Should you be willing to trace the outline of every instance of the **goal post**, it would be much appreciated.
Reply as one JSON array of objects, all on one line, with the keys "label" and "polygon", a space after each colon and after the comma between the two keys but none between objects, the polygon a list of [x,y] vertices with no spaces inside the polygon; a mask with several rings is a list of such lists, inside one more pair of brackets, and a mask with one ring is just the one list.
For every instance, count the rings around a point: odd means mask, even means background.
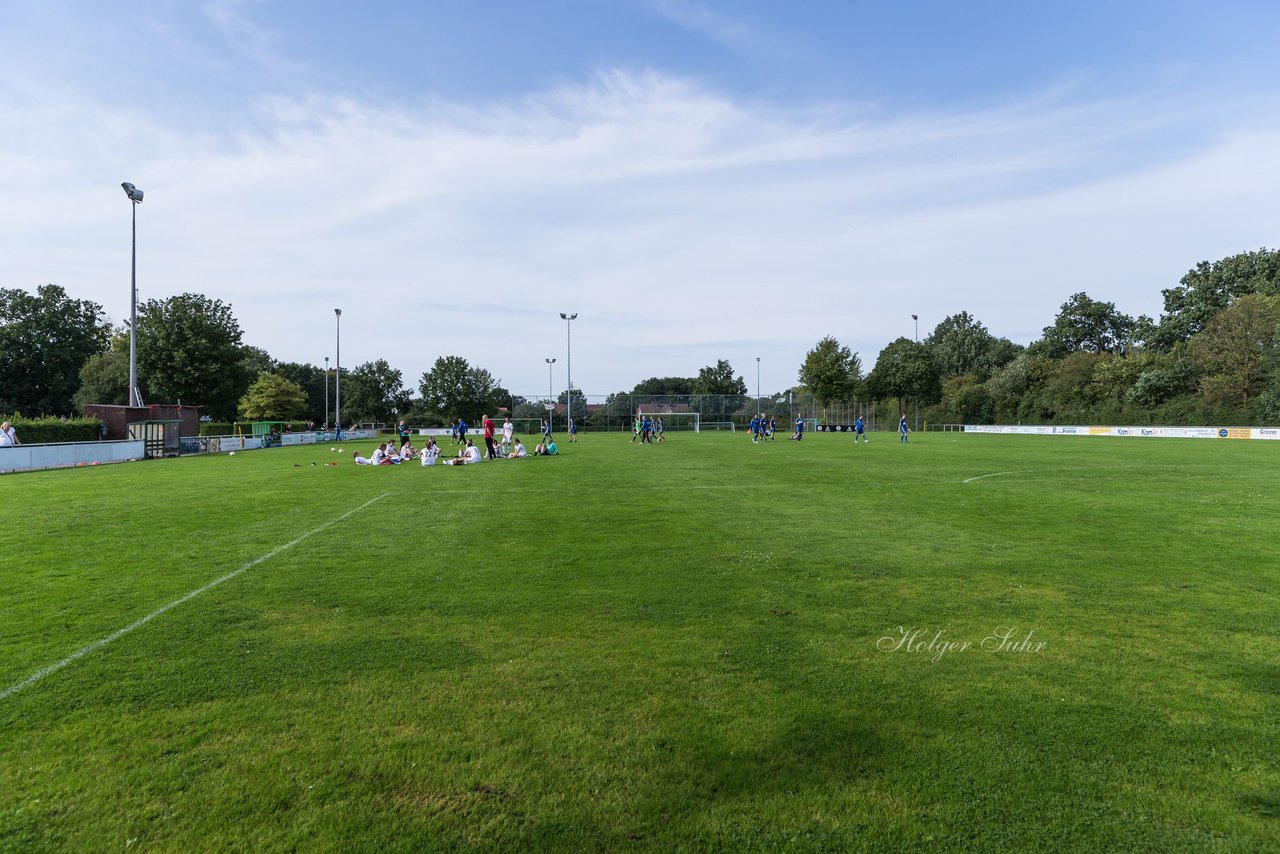
[{"label": "goal post", "polygon": [[642,410],[637,410],[637,417],[642,419],[647,416],[655,423],[660,417],[663,422],[664,431],[673,430],[691,430],[696,433],[701,430],[700,412],[646,412]]},{"label": "goal post", "polygon": [[734,421],[716,421],[714,422],[706,422],[701,424],[701,430],[710,431],[727,431],[731,433],[736,433]]}]

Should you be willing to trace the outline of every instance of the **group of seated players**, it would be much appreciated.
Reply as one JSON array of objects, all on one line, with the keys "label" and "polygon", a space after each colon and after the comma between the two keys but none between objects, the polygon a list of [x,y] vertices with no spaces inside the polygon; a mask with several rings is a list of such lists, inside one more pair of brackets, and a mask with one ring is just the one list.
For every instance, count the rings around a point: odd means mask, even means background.
[{"label": "group of seated players", "polygon": [[[383,442],[369,457],[365,457],[357,451],[352,454],[356,465],[395,465],[419,459],[423,467],[437,464],[458,465],[481,462],[485,459],[521,459],[531,455],[518,437],[513,437],[509,443],[505,439],[488,453],[484,453],[468,438],[454,456],[443,460],[441,449],[434,439],[429,437],[425,446],[420,449],[415,448],[406,438],[397,451],[393,442]],[[545,441],[538,444],[533,451],[532,456],[548,456],[559,455],[558,447],[553,439],[548,436]]]}]

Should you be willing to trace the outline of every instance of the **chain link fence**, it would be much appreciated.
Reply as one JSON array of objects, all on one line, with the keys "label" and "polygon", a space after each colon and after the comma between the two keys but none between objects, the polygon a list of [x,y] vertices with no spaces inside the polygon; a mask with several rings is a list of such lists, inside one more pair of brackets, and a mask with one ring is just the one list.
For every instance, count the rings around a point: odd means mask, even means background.
[{"label": "chain link fence", "polygon": [[[642,412],[663,417],[666,431],[693,429],[696,420],[703,429],[716,429],[733,423],[735,429],[745,427],[757,413],[777,418],[779,429],[789,429],[798,417],[821,423],[852,424],[861,415],[869,429],[876,429],[877,414],[874,404],[864,401],[849,401],[820,406],[808,391],[758,397],[751,395],[648,395],[630,394],[588,395],[574,390],[571,415],[579,430],[606,431],[630,431],[637,413]],[[550,414],[553,430],[564,431],[569,413],[563,392],[555,401],[545,395],[515,396],[508,412],[518,430],[533,433]]]}]

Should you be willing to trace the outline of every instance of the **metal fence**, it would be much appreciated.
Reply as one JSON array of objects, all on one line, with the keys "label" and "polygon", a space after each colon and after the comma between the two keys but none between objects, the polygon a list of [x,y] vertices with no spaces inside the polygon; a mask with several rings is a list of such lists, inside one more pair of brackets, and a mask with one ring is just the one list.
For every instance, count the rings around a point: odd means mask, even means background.
[{"label": "metal fence", "polygon": [[[664,423],[667,431],[692,429],[693,417],[682,417],[696,412],[702,424],[731,422],[738,427],[746,426],[757,413],[775,417],[780,428],[793,424],[796,418],[815,419],[824,423],[851,424],[861,415],[869,429],[876,429],[876,410],[871,402],[851,401],[819,406],[810,393],[791,393],[758,397],[751,395],[650,395],[628,394],[596,395],[580,394],[575,390],[572,403],[572,417],[579,429],[600,431],[615,430],[631,430],[635,415],[640,412],[666,416]],[[566,428],[569,414],[562,395],[554,401],[545,395],[515,396],[507,414],[514,419],[542,421],[550,415],[554,429],[561,431]]]}]

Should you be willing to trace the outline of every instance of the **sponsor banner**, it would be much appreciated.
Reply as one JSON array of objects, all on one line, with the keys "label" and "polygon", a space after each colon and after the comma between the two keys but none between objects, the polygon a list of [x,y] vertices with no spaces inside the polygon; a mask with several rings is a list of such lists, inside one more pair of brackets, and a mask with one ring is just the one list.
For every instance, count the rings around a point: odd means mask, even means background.
[{"label": "sponsor banner", "polygon": [[1108,426],[970,425],[964,425],[963,432],[1029,435],[1076,435],[1149,438],[1182,438],[1205,439],[1215,438],[1236,439],[1259,439],[1280,440],[1280,428],[1248,428],[1228,427]]},{"label": "sponsor banner", "polygon": [[820,432],[854,432],[854,426],[851,424],[819,424],[815,431]]},{"label": "sponsor banner", "polygon": [[303,440],[302,434],[294,434],[291,433],[285,434],[281,437],[281,444],[286,446],[297,445],[301,444]]},{"label": "sponsor banner", "polygon": [[1156,438],[1169,436],[1174,434],[1165,433],[1168,428],[1158,427],[1115,427],[1110,429],[1110,435],[1120,437],[1135,437]]},{"label": "sponsor banner", "polygon": [[964,432],[970,432],[1004,434],[1034,435],[1052,433],[1052,426],[1030,425],[964,425]]},{"label": "sponsor banner", "polygon": [[210,449],[209,446],[211,441],[216,441],[216,437],[181,437],[179,443],[179,453],[183,455],[208,453]]}]

